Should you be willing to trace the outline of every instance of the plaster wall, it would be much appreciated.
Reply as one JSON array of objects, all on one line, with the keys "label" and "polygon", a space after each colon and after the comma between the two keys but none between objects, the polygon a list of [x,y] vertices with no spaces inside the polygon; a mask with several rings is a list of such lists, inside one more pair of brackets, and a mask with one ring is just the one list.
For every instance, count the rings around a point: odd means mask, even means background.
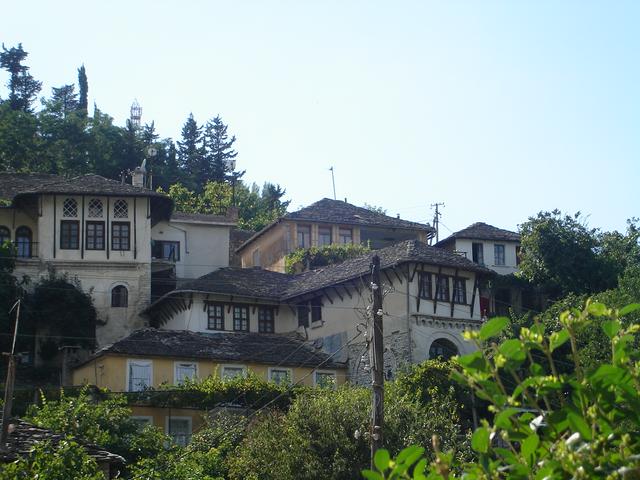
[{"label": "plaster wall", "polygon": [[151,240],[177,241],[180,245],[180,252],[179,259],[175,263],[176,278],[181,279],[196,279],[217,269],[229,266],[229,240],[231,225],[218,225],[188,222],[180,222],[172,220],[160,222],[151,228]]},{"label": "plaster wall", "polygon": [[[455,239],[455,249],[459,252],[464,252],[468,260],[473,260],[472,247],[473,243],[483,243],[483,254],[485,266],[495,271],[499,274],[504,275],[512,274],[518,271],[516,255],[516,247],[520,242],[498,241],[475,240],[469,239]],[[495,258],[494,244],[505,245],[505,265],[496,265]]]}]

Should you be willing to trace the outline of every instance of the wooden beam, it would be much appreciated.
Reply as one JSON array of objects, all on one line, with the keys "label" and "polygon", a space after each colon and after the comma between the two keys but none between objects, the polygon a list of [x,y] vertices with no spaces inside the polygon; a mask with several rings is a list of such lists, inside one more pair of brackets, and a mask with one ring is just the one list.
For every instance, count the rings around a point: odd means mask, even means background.
[{"label": "wooden beam", "polygon": [[209,296],[209,294],[207,294],[205,299],[203,303],[203,312],[206,312],[208,304]]},{"label": "wooden beam", "polygon": [[333,289],[333,290],[343,303],[344,301],[344,299],[335,286],[331,288]]},{"label": "wooden beam", "polygon": [[388,274],[386,268],[383,272],[391,287],[392,286],[393,288],[393,283],[389,275]]},{"label": "wooden beam", "polygon": [[[409,278],[409,282],[413,282],[413,280],[417,271],[418,267],[418,263],[415,263],[414,266],[413,272],[411,274]],[[410,269],[410,266],[409,267]]]},{"label": "wooden beam", "polygon": [[455,306],[454,300],[455,294],[454,296],[455,290],[455,286],[456,280],[458,277],[459,268],[456,268],[454,273],[452,289],[450,298],[451,310],[451,315],[450,315],[453,319],[454,313],[454,304]]},{"label": "wooden beam", "polygon": [[403,283],[401,276],[398,273],[396,269],[394,267],[393,271],[397,278],[401,286]]},{"label": "wooden beam", "polygon": [[435,315],[437,311],[437,305],[439,290],[439,280],[441,276],[442,272],[442,266],[438,266],[438,273],[436,278],[435,279],[435,289],[433,301],[433,309]]},{"label": "wooden beam", "polygon": [[478,274],[476,273],[475,275],[473,289],[471,302],[470,309],[470,314],[471,318],[473,318],[474,310],[475,303],[476,291],[478,287]]},{"label": "wooden beam", "polygon": [[347,284],[341,284],[341,285],[343,289],[349,297],[351,299],[353,298]]},{"label": "wooden beam", "polygon": [[323,289],[321,290],[324,295],[329,301],[331,304],[335,304],[334,303],[330,296],[326,290],[327,289]]},{"label": "wooden beam", "polygon": [[190,293],[189,297],[189,301],[188,308],[186,309],[191,309],[191,308],[193,304],[193,293]]}]

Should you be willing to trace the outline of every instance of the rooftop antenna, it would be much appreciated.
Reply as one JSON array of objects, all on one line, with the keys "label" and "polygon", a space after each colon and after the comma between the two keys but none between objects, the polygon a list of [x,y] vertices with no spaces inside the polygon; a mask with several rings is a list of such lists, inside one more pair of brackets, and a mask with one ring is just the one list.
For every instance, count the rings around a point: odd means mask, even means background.
[{"label": "rooftop antenna", "polygon": [[134,127],[139,128],[141,124],[142,107],[135,98],[130,109],[130,121]]},{"label": "rooftop antenna", "polygon": [[332,172],[331,173],[333,189],[333,197],[335,201],[337,199],[336,194],[335,183],[334,174],[334,170],[333,166],[328,169]]}]

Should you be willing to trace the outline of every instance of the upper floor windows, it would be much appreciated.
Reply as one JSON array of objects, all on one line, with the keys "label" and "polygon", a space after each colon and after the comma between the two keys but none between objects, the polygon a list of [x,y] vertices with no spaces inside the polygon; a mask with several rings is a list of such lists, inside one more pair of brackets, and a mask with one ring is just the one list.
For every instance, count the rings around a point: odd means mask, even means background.
[{"label": "upper floor windows", "polygon": [[437,300],[448,301],[450,300],[449,289],[449,277],[442,275],[438,275],[437,277],[436,292],[436,296]]},{"label": "upper floor windows", "polygon": [[466,280],[463,278],[453,278],[453,299],[454,303],[465,305],[467,303],[466,288]]},{"label": "upper floor windows", "polygon": [[119,199],[114,202],[113,209],[113,218],[128,218],[128,204],[125,200]]},{"label": "upper floor windows", "polygon": [[233,327],[234,331],[249,331],[249,308],[245,306],[233,306]]},{"label": "upper floor windows", "polygon": [[79,249],[79,222],[75,220],[62,220],[60,224],[60,249],[73,250]]},{"label": "upper floor windows", "polygon": [[494,247],[494,257],[495,263],[493,263],[497,266],[504,266],[505,264],[505,245],[503,244],[495,244]]},{"label": "upper floor windows", "polygon": [[127,391],[133,392],[138,391],[143,391],[152,387],[152,360],[129,359],[127,367]]},{"label": "upper floor windows", "polygon": [[258,312],[258,324],[260,333],[274,333],[274,309],[270,307],[259,307]]},{"label": "upper floor windows", "polygon": [[211,303],[207,305],[208,311],[208,329],[213,330],[224,330],[224,305],[220,304],[213,304]]},{"label": "upper floor windows", "polygon": [[425,299],[432,299],[432,274],[428,272],[420,272],[418,277],[419,285],[419,297]]},{"label": "upper floor windows", "polygon": [[483,265],[484,261],[483,245],[484,244],[476,242],[472,243],[472,259],[475,263]]},{"label": "upper floor windows", "polygon": [[353,242],[353,234],[352,229],[348,228],[340,228],[339,231],[339,243],[344,244],[352,244]]},{"label": "upper floor windows", "polygon": [[32,232],[30,228],[25,226],[20,226],[16,231],[16,236],[15,241],[17,252],[17,257],[28,258],[32,257]]},{"label": "upper floor windows", "polygon": [[7,227],[3,226],[0,226],[0,245],[1,245],[11,240],[11,235],[10,231]]},{"label": "upper floor windows", "polygon": [[297,228],[297,248],[307,248],[311,247],[311,227],[307,225],[299,225]]},{"label": "upper floor windows", "polygon": [[104,250],[105,246],[105,233],[104,222],[100,221],[88,221],[86,224],[86,250]]},{"label": "upper floor windows", "polygon": [[63,217],[72,218],[76,218],[78,215],[78,207],[77,200],[73,198],[66,198],[63,203],[63,207],[62,214]]},{"label": "upper floor windows", "polygon": [[176,241],[154,240],[152,243],[152,257],[156,259],[166,260],[171,261],[180,261],[180,242]]},{"label": "upper floor windows", "polygon": [[126,251],[130,250],[130,222],[113,222],[111,232],[111,246],[112,250],[117,251]]},{"label": "upper floor windows", "polygon": [[323,246],[330,245],[332,242],[332,232],[331,227],[324,227],[320,226],[319,228],[318,226],[318,246]]},{"label": "upper floor windows", "polygon": [[99,199],[94,198],[89,201],[88,208],[88,218],[103,218],[103,202]]}]

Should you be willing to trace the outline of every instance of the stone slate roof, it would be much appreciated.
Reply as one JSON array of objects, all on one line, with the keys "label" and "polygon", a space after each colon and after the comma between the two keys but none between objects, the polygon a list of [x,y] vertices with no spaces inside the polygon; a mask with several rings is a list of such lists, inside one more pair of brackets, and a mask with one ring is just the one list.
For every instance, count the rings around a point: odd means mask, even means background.
[{"label": "stone slate roof", "polygon": [[520,234],[510,231],[498,228],[482,222],[476,222],[468,227],[453,234],[437,243],[436,246],[441,246],[455,239],[471,239],[486,240],[509,241],[520,242]]},{"label": "stone slate roof", "polygon": [[443,249],[430,246],[417,240],[407,240],[343,262],[296,275],[285,274],[257,268],[240,268],[232,267],[222,268],[186,284],[179,289],[169,292],[151,305],[146,311],[147,313],[168,297],[183,293],[196,292],[219,294],[262,299],[273,301],[285,301],[301,295],[344,282],[359,278],[369,273],[372,257],[376,254],[380,257],[382,269],[391,268],[404,263],[413,262],[460,269],[493,276],[493,271],[475,263],[462,256]]},{"label": "stone slate roof", "polygon": [[293,277],[292,275],[255,268],[226,267],[214,271],[182,286],[178,291],[226,294],[277,301],[281,294]]},{"label": "stone slate roof", "polygon": [[171,216],[171,220],[175,221],[179,221],[201,223],[211,223],[220,224],[235,225],[237,222],[230,217],[223,215],[204,214],[196,213],[173,212]]},{"label": "stone slate roof", "polygon": [[[65,439],[65,435],[58,434],[46,428],[39,427],[20,419],[14,418],[9,425],[9,431],[7,439],[7,450],[0,451],[0,462],[11,462],[21,457],[27,456],[35,444],[44,441],[49,441],[56,445],[61,441]],[[88,443],[75,439],[76,442],[83,446],[89,456],[93,457],[98,463],[107,462],[113,464],[124,464],[125,460],[120,456],[107,451],[96,445]]]},{"label": "stone slate roof", "polygon": [[205,333],[180,330],[162,330],[146,328],[134,332],[130,335],[99,351],[92,358],[111,353],[115,354],[145,356],[158,356],[201,359],[238,363],[252,363],[272,365],[316,367],[322,363],[322,368],[346,368],[343,364],[329,360],[330,356],[323,352],[317,350],[294,335],[233,332],[219,332]]},{"label": "stone slate roof", "polygon": [[95,174],[89,174],[68,178],[59,175],[32,173],[0,173],[0,198],[12,201],[20,195],[61,193],[82,195],[125,196],[153,197],[164,199],[168,202],[172,202],[167,196],[142,187],[135,186],[106,178]]},{"label": "stone slate roof", "polygon": [[350,225],[424,231],[430,233],[436,232],[430,225],[409,221],[386,215],[344,202],[327,198],[323,199],[295,212],[288,213],[276,221],[267,226],[247,240],[238,250],[242,250],[247,245],[283,220],[304,221],[319,223],[341,224]]}]

